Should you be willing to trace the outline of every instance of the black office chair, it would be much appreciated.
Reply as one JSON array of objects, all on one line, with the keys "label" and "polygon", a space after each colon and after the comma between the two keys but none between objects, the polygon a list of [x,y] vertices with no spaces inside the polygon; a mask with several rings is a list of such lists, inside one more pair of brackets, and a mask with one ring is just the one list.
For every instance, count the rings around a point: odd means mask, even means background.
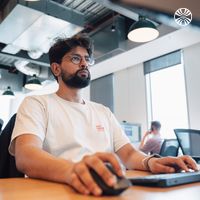
[{"label": "black office chair", "polygon": [[2,127],[4,122],[1,118],[0,120],[0,135],[1,133]]},{"label": "black office chair", "polygon": [[14,127],[16,116],[16,114],[12,116],[12,117],[9,121],[6,126],[3,130],[0,136],[0,178],[5,178],[20,177],[24,177],[24,174],[18,171],[16,167],[15,158],[16,157],[11,156],[8,151],[9,143],[10,145],[11,135]]},{"label": "black office chair", "polygon": [[177,139],[165,139],[162,144],[160,152],[160,155],[164,157],[167,156],[177,156],[178,154],[179,147],[179,143],[178,143]]},{"label": "black office chair", "polygon": [[174,129],[174,131],[176,135],[178,141],[182,151],[184,155],[188,155],[192,156],[194,160],[199,163],[200,161],[200,130],[188,129]]}]

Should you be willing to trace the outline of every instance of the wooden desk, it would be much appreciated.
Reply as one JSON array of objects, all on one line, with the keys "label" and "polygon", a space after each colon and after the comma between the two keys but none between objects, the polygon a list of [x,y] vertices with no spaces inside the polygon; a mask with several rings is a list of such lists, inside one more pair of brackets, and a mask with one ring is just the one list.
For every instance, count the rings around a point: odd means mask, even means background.
[{"label": "wooden desk", "polygon": [[[131,187],[119,196],[109,197],[101,197],[87,196],[81,195],[75,192],[69,187],[67,185],[44,181],[34,179],[24,178],[14,178],[10,179],[0,179],[0,200],[102,200],[106,199],[113,200],[200,200],[200,183],[196,183],[179,186],[168,188],[154,188],[138,186],[133,186]],[[143,176],[148,173],[144,172],[134,171],[127,172],[127,176]]]}]

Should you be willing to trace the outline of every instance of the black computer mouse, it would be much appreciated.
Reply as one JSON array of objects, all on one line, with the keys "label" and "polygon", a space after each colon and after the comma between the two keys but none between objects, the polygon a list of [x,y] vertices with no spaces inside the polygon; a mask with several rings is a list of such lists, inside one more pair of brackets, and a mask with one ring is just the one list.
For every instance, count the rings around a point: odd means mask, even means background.
[{"label": "black computer mouse", "polygon": [[90,169],[90,172],[93,178],[98,185],[102,190],[102,195],[110,196],[111,195],[118,195],[120,194],[130,186],[131,186],[131,182],[127,179],[124,177],[119,177],[116,173],[111,165],[112,164],[106,163],[106,167],[115,175],[117,180],[115,185],[112,187],[107,185],[101,177],[92,169]]}]

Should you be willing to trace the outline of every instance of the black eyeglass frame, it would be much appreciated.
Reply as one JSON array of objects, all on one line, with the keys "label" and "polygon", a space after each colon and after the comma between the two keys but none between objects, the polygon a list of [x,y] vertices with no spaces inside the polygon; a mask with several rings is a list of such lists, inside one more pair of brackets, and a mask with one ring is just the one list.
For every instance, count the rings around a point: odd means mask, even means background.
[{"label": "black eyeglass frame", "polygon": [[[78,65],[82,62],[83,56],[82,56],[78,54],[71,54],[73,55],[68,55],[63,58],[66,59],[64,58],[69,57],[71,62],[76,65]],[[88,56],[84,56],[84,58],[86,62],[88,65],[89,66],[91,66],[95,64],[95,61],[93,57]]]}]

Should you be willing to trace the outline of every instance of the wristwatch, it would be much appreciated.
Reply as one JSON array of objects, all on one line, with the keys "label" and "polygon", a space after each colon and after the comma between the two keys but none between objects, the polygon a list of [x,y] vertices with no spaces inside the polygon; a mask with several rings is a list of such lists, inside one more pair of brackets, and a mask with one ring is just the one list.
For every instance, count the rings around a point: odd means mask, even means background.
[{"label": "wristwatch", "polygon": [[150,171],[149,162],[151,158],[159,158],[163,157],[158,154],[153,154],[149,156],[144,158],[142,161],[143,167],[146,169],[144,170]]}]

